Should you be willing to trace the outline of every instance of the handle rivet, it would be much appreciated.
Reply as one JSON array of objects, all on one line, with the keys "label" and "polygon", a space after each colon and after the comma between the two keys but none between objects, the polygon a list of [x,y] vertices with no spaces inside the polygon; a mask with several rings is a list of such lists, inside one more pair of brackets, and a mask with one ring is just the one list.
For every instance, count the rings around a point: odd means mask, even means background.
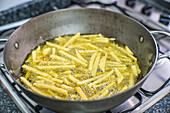
[{"label": "handle rivet", "polygon": [[15,41],[14,46],[17,50],[19,48],[19,44],[16,42]]},{"label": "handle rivet", "polygon": [[141,44],[144,40],[145,39],[141,36],[139,39],[139,41]]}]

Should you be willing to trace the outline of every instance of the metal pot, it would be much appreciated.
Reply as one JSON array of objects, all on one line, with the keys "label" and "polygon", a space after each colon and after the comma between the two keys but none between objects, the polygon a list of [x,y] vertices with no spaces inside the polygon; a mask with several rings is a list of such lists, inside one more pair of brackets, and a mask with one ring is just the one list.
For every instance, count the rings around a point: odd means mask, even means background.
[{"label": "metal pot", "polygon": [[[150,32],[142,25],[138,22],[128,17],[121,14],[115,13],[110,11],[95,9],[70,9],[68,10],[61,10],[47,13],[34,18],[18,28],[13,33],[8,40],[5,46],[4,51],[4,62],[7,69],[11,76],[15,79],[17,83],[25,93],[28,96],[33,100],[44,107],[55,111],[64,113],[69,112],[73,113],[90,112],[88,113],[97,112],[102,112],[117,106],[129,98],[136,93],[149,75],[154,67],[157,60],[158,55],[157,44],[154,38]],[[21,67],[26,57],[31,51],[33,49],[41,43],[54,37],[62,35],[72,34],[76,34],[78,32],[85,34],[89,34],[100,33],[108,37],[116,37],[117,40],[123,43],[129,47],[134,53],[137,57],[140,63],[141,71],[140,77],[138,78],[139,80],[134,86],[130,88],[125,91],[115,95],[103,98],[94,100],[80,101],[74,101],[54,99],[40,95],[29,90],[20,83],[18,79],[21,75],[20,73]]]}]

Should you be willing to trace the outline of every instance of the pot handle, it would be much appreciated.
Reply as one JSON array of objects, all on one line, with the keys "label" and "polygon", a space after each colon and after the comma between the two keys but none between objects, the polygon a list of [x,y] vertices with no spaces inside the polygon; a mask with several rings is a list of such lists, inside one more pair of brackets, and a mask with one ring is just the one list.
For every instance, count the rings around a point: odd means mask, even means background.
[{"label": "pot handle", "polygon": [[[163,34],[168,36],[169,39],[170,37],[170,33],[169,32],[161,31],[150,31],[151,34]],[[162,55],[159,55],[158,60],[164,58],[166,58],[170,56],[170,51],[168,51],[168,52]]]}]

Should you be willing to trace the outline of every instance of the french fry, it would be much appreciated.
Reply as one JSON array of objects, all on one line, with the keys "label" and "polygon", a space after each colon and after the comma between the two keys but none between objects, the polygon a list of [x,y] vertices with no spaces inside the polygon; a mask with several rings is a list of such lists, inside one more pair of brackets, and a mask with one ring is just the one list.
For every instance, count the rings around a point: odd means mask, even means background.
[{"label": "french fry", "polygon": [[38,70],[29,66],[25,65],[24,65],[21,67],[29,71],[37,74],[45,77],[49,77],[50,75],[44,72]]},{"label": "french fry", "polygon": [[25,75],[25,77],[27,80],[30,76],[30,72],[28,70]]},{"label": "french fry", "polygon": [[37,66],[37,68],[41,70],[45,69],[48,70],[61,69],[61,68],[64,69],[69,69],[77,67],[74,65],[54,65],[52,66]]},{"label": "french fry", "polygon": [[88,61],[84,59],[77,50],[76,48],[75,52],[76,50],[76,54],[79,59],[84,62],[86,62]]},{"label": "french fry", "polygon": [[102,71],[105,72],[106,62],[107,57],[107,53],[106,52],[105,56],[103,56],[100,60],[99,66]]},{"label": "french fry", "polygon": [[99,96],[97,97],[100,98],[107,96],[109,94],[109,90],[107,89],[106,91]]},{"label": "french fry", "polygon": [[68,92],[65,90],[64,89],[53,86],[45,84],[37,83],[33,83],[33,86],[39,87],[40,88],[49,89],[53,91],[55,91],[64,95],[68,96]]},{"label": "french fry", "polygon": [[136,58],[124,49],[120,47],[116,46],[118,45],[113,45],[113,44],[111,45],[117,49],[131,58],[135,61],[138,59]]},{"label": "french fry", "polygon": [[79,53],[84,54],[91,54],[98,51],[99,50],[78,50]]},{"label": "french fry", "polygon": [[94,61],[97,54],[97,52],[95,53],[93,53],[91,57],[89,63],[89,67],[87,68],[91,71],[92,70]]},{"label": "french fry", "polygon": [[58,65],[56,64],[61,65],[66,65],[70,64],[70,62],[66,62],[60,61],[56,62],[58,61],[41,61],[38,63],[45,65]]},{"label": "french fry", "polygon": [[68,78],[75,83],[79,82],[81,81],[76,78],[70,75],[69,74]]},{"label": "french fry", "polygon": [[134,79],[134,75],[132,74],[130,74],[129,79],[129,87],[132,87],[135,83]]},{"label": "french fry", "polygon": [[107,52],[102,49],[90,43],[87,43],[86,46],[88,46],[94,49],[98,50],[102,52]]},{"label": "french fry", "polygon": [[97,55],[93,65],[92,72],[92,76],[96,76],[96,74],[98,67],[101,55],[100,51],[98,54],[97,52]]},{"label": "french fry", "polygon": [[121,63],[120,59],[112,52],[110,52],[110,54],[114,59],[116,61]]},{"label": "french fry", "polygon": [[131,54],[132,55],[134,55],[132,51],[127,47],[129,46],[125,46],[125,50]]},{"label": "french fry", "polygon": [[50,42],[46,42],[46,46],[47,45],[51,47],[54,47],[60,50],[69,51],[69,49],[56,44],[54,44]]},{"label": "french fry", "polygon": [[74,88],[70,86],[63,84],[62,83],[61,88],[68,90],[74,90]]},{"label": "french fry", "polygon": [[135,65],[132,65],[131,67],[132,73],[133,73],[135,77],[139,75],[138,74],[137,69]]},{"label": "french fry", "polygon": [[98,75],[100,76],[96,76],[82,81],[78,81],[77,84],[79,85],[83,85],[95,80],[103,76],[104,75]]},{"label": "french fry", "polygon": [[33,91],[42,95],[47,96],[46,94],[42,92],[37,88],[33,86],[32,85],[32,84],[23,77],[20,77],[20,80],[25,84]]},{"label": "french fry", "polygon": [[126,85],[118,92],[122,92],[126,90],[127,88],[128,90],[128,86]]},{"label": "french fry", "polygon": [[32,51],[32,57],[33,61],[36,61],[36,51],[34,51],[36,50]]},{"label": "french fry", "polygon": [[103,76],[95,81],[89,84],[89,86],[92,86],[97,84],[105,80],[110,76],[113,74],[114,70],[111,70],[111,71],[104,76]]},{"label": "french fry", "polygon": [[71,44],[78,38],[80,37],[80,33],[78,33],[72,37],[63,47],[66,47]]},{"label": "french fry", "polygon": [[78,85],[76,88],[75,86],[75,88],[77,92],[83,100],[87,100],[87,98],[83,91],[82,90]]},{"label": "french fry", "polygon": [[124,77],[123,76],[117,68],[115,68],[115,72],[118,78],[117,81],[118,85],[119,84],[123,81]]},{"label": "french fry", "polygon": [[114,86],[113,85],[117,84],[114,82],[111,83],[101,90],[92,96],[88,98],[91,99],[99,98],[97,97],[100,95],[110,88]]},{"label": "french fry", "polygon": [[50,49],[52,48],[45,48],[42,52],[43,55],[45,56],[50,55],[52,50]]},{"label": "french fry", "polygon": [[45,82],[53,83],[53,81],[47,78],[39,76],[38,76],[35,78],[42,80],[47,81]]},{"label": "french fry", "polygon": [[64,83],[62,82],[64,81],[56,78],[52,78],[52,81],[62,84],[60,83]]},{"label": "french fry", "polygon": [[55,55],[56,53],[56,49],[54,48],[52,48],[52,55]]},{"label": "french fry", "polygon": [[46,91],[54,97],[58,99],[62,99],[63,98],[57,95],[57,94],[50,90],[48,90]]},{"label": "french fry", "polygon": [[80,60],[72,55],[70,55],[70,54],[65,52],[61,50],[59,52],[60,54],[65,56],[66,57],[67,57],[72,60],[75,61],[80,64],[86,67],[88,65],[86,63]]},{"label": "french fry", "polygon": [[68,61],[68,60],[64,58],[57,55],[50,55],[50,58],[62,61]]}]

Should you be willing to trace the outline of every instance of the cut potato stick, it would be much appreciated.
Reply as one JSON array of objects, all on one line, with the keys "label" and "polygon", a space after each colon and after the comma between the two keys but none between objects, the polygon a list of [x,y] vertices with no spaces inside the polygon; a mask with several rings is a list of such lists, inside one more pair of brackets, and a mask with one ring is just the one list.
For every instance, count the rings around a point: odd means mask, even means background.
[{"label": "cut potato stick", "polygon": [[120,59],[112,52],[110,52],[110,54],[113,58],[114,60],[121,63]]},{"label": "cut potato stick", "polygon": [[119,65],[115,64],[117,65],[111,64],[107,64],[107,66],[112,67],[126,67],[126,65],[122,65],[122,64]]},{"label": "cut potato stick", "polygon": [[46,65],[52,65],[56,64],[60,65],[58,64],[63,65],[67,65],[71,63],[69,62],[63,62],[57,61],[59,62],[55,61],[41,61],[38,63]]},{"label": "cut potato stick", "polygon": [[134,75],[132,74],[130,74],[129,79],[129,87],[132,87],[133,86],[135,82],[134,79]]},{"label": "cut potato stick", "polygon": [[54,97],[58,99],[62,99],[63,98],[57,95],[57,94],[50,90],[47,90],[48,93]]},{"label": "cut potato stick", "polygon": [[42,54],[45,56],[50,55],[52,50],[50,50],[52,49],[48,47],[48,48],[43,49]]},{"label": "cut potato stick", "polygon": [[53,81],[47,78],[41,76],[37,76],[36,78],[42,80],[47,81],[45,82],[53,83]]},{"label": "cut potato stick", "polygon": [[110,72],[105,75],[104,75],[95,81],[89,84],[89,86],[92,86],[97,84],[105,80],[110,76],[113,74],[114,70],[111,70]]},{"label": "cut potato stick", "polygon": [[34,51],[36,50],[32,51],[32,57],[33,61],[36,61],[36,51]]},{"label": "cut potato stick", "polygon": [[72,84],[67,78],[63,78],[64,83],[67,85],[72,86],[73,82]]},{"label": "cut potato stick", "polygon": [[66,47],[71,44],[78,38],[80,37],[80,33],[78,33],[75,35],[66,43],[65,44],[63,47]]},{"label": "cut potato stick", "polygon": [[111,45],[117,49],[131,58],[136,61],[138,59],[136,58],[124,49],[120,47],[119,47],[116,45],[113,44]]},{"label": "cut potato stick", "polygon": [[102,52],[107,52],[102,49],[90,43],[87,43],[86,46],[88,46],[94,49],[98,50]]},{"label": "cut potato stick", "polygon": [[82,81],[77,82],[78,85],[81,85],[86,84],[99,78],[103,76],[104,75],[98,75],[100,76],[96,76]]},{"label": "cut potato stick", "polygon": [[60,83],[64,83],[62,82],[64,81],[56,78],[52,78],[52,81],[62,84]]},{"label": "cut potato stick", "polygon": [[93,53],[91,57],[89,63],[89,67],[87,68],[91,71],[92,70],[94,61],[97,54],[97,52],[95,53]]},{"label": "cut potato stick", "polygon": [[62,61],[68,61],[68,60],[64,58],[57,55],[50,55],[50,58]]},{"label": "cut potato stick", "polygon": [[123,58],[120,58],[121,61],[127,63],[125,62],[130,63],[134,62],[133,61],[132,59],[126,58],[127,59]]},{"label": "cut potato stick", "polygon": [[113,82],[111,83],[98,92],[92,96],[88,98],[91,99],[95,99],[96,98],[107,90],[112,87],[114,87],[112,86],[116,84],[117,83]]},{"label": "cut potato stick", "polygon": [[84,62],[86,62],[88,61],[84,59],[77,50],[76,48],[75,52],[76,50],[76,54],[79,59]]},{"label": "cut potato stick", "polygon": [[98,38],[94,38],[91,40],[97,43],[108,43],[109,41],[109,39],[107,38],[102,37]]},{"label": "cut potato stick", "polygon": [[94,34],[92,35],[84,35],[80,36],[83,38],[87,38],[92,39],[98,37],[104,37],[100,34]]},{"label": "cut potato stick", "polygon": [[59,52],[60,54],[65,56],[66,57],[67,57],[72,60],[73,60],[82,65],[86,67],[88,65],[86,63],[80,60],[72,55],[70,55],[70,54],[65,52],[61,50]]},{"label": "cut potato stick", "polygon": [[63,84],[62,83],[61,88],[68,90],[74,90],[74,88],[70,86]]},{"label": "cut potato stick", "polygon": [[33,86],[32,85],[30,82],[23,77],[20,77],[20,80],[33,91],[42,95],[47,96],[46,94],[42,92],[37,88]]},{"label": "cut potato stick", "polygon": [[115,72],[118,78],[117,79],[117,83],[119,84],[123,81],[124,77],[123,76],[117,68],[115,68]]},{"label": "cut potato stick", "polygon": [[129,46],[125,46],[125,50],[131,54],[132,56],[133,54],[133,52],[127,47]]},{"label": "cut potato stick", "polygon": [[64,90],[64,89],[53,86],[45,84],[37,83],[33,83],[33,85],[40,88],[49,89],[53,91],[55,91],[64,95],[68,96],[68,94],[67,90]]},{"label": "cut potato stick", "polygon": [[80,42],[91,42],[91,39],[78,38],[77,41]]},{"label": "cut potato stick", "polygon": [[99,66],[102,71],[105,72],[106,62],[107,57],[107,53],[106,52],[105,56],[103,56],[100,60]]},{"label": "cut potato stick", "polygon": [[126,90],[127,88],[128,90],[128,86],[126,85],[118,92],[122,92]]},{"label": "cut potato stick", "polygon": [[52,66],[37,66],[38,69],[43,70],[44,69],[48,70],[51,69],[49,70],[60,69],[69,69],[77,67],[74,65],[54,65]]},{"label": "cut potato stick", "polygon": [[108,89],[99,96],[97,97],[100,98],[107,96],[109,94],[109,90]]},{"label": "cut potato stick", "polygon": [[87,98],[85,94],[79,86],[75,87],[75,88],[77,92],[83,100],[87,100]]},{"label": "cut potato stick", "polygon": [[121,65],[121,63],[119,62],[107,61],[106,62],[106,63],[114,65]]},{"label": "cut potato stick", "polygon": [[44,85],[45,81],[43,80],[35,80],[34,83],[43,83]]},{"label": "cut potato stick", "polygon": [[120,67],[116,66],[118,67],[114,66],[116,67],[106,67],[106,70],[110,70],[116,68],[120,71],[124,71],[128,68],[126,67]]},{"label": "cut potato stick", "polygon": [[49,77],[50,75],[44,72],[38,70],[29,66],[25,65],[24,65],[21,67],[29,71],[37,74],[45,77]]},{"label": "cut potato stick", "polygon": [[27,80],[30,76],[30,72],[28,70],[25,75],[25,77]]},{"label": "cut potato stick", "polygon": [[98,51],[99,50],[78,50],[79,53],[84,54],[91,54]]},{"label": "cut potato stick", "polygon": [[95,88],[96,88],[107,85],[107,83],[102,83],[98,84],[93,86]]},{"label": "cut potato stick", "polygon": [[52,55],[55,55],[56,53],[56,49],[54,48],[52,48]]},{"label": "cut potato stick", "polygon": [[70,75],[69,74],[68,78],[75,83],[79,82],[81,81],[76,78]]},{"label": "cut potato stick", "polygon": [[58,78],[58,74],[52,71],[50,73],[54,78]]},{"label": "cut potato stick", "polygon": [[131,67],[132,73],[133,73],[135,77],[139,75],[138,74],[137,69],[135,65],[132,65]]},{"label": "cut potato stick", "polygon": [[24,62],[29,63],[33,60],[32,57],[33,56],[28,56],[30,57]]},{"label": "cut potato stick", "polygon": [[101,55],[100,51],[98,54],[97,52],[97,55],[93,65],[92,72],[92,76],[96,76],[96,74],[98,67]]},{"label": "cut potato stick", "polygon": [[46,42],[46,46],[47,45],[51,47],[54,47],[60,50],[69,51],[69,49],[56,44],[54,44],[50,42]]}]

